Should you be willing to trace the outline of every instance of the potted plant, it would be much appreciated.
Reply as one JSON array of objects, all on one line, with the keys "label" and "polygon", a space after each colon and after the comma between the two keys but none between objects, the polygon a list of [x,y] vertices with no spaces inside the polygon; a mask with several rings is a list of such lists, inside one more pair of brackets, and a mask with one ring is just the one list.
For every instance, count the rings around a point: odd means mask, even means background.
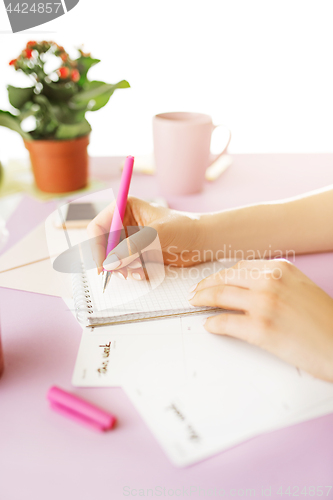
[{"label": "potted plant", "polygon": [[[79,56],[73,60],[63,48],[54,42],[41,42],[29,41],[19,57],[8,63],[16,70],[25,73],[32,80],[32,85],[26,88],[19,88],[8,85],[8,95],[10,104],[14,108],[13,113],[0,110],[0,125],[10,128],[21,135],[29,152],[33,171],[38,188],[44,191],[57,193],[73,191],[86,186],[88,177],[88,158],[87,149],[91,127],[85,116],[86,111],[95,111],[105,106],[116,89],[129,88],[129,83],[124,80],[112,85],[101,81],[90,81],[87,75],[90,68],[100,62],[79,49]],[[33,124],[31,130],[24,131],[21,123],[29,117]]]}]

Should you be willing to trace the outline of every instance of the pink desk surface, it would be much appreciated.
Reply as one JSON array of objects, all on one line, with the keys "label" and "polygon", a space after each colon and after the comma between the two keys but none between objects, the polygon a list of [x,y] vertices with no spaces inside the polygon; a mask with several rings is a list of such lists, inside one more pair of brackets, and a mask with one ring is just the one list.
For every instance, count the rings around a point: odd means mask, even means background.
[{"label": "pink desk surface", "polygon": [[[190,487],[201,488],[214,497],[214,488],[224,489],[226,497],[245,495],[245,489],[254,488],[257,496],[261,496],[261,487],[271,487],[271,498],[282,498],[276,493],[280,487],[328,486],[333,484],[333,414],[255,438],[196,465],[183,469],[178,469],[171,465],[149,430],[120,388],[100,389],[81,389],[71,387],[71,376],[79,344],[81,329],[59,298],[5,289],[0,289],[2,333],[5,361],[5,372],[0,382],[0,500],[89,500],[99,498],[117,500],[125,497],[123,487],[129,487],[138,497],[141,489],[147,498],[147,488],[166,487],[165,497],[169,497],[177,487],[179,497],[190,496]],[[185,198],[177,197],[168,200],[173,208],[197,211],[208,211],[294,195],[333,183],[333,154],[319,155],[235,155],[232,167],[215,183],[206,185],[202,194]],[[45,396],[48,389],[54,383],[116,413],[120,425],[113,431],[100,436],[54,413],[49,409]],[[7,249],[46,217],[54,208],[53,202],[44,205],[25,197],[8,224],[10,239]],[[298,257],[296,264],[333,297],[333,253]],[[117,190],[119,180],[118,159],[97,158],[92,160],[92,171],[109,182]],[[150,197],[158,193],[155,178],[135,175],[131,190],[132,194],[143,197]],[[191,498],[203,498],[203,491],[192,490]],[[333,498],[332,490],[328,498]]]}]

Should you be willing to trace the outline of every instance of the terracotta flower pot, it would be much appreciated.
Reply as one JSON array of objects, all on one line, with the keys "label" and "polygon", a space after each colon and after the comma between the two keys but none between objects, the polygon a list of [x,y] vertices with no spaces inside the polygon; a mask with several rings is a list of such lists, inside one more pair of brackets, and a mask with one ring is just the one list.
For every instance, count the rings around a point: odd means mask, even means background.
[{"label": "terracotta flower pot", "polygon": [[26,147],[29,152],[33,171],[37,187],[44,192],[55,193],[61,193],[73,191],[84,188],[87,184],[88,178],[88,158],[87,147],[89,143],[89,135],[72,140],[57,141],[47,140],[24,141]]}]

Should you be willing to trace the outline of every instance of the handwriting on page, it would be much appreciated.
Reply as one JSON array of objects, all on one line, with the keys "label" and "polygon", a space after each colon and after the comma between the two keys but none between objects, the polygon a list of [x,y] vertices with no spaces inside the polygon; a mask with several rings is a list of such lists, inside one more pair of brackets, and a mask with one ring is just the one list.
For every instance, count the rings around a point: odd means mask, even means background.
[{"label": "handwriting on page", "polygon": [[197,433],[193,428],[187,421],[186,417],[184,415],[177,407],[174,403],[171,403],[170,405],[166,407],[166,410],[171,410],[174,416],[175,415],[179,421],[185,422],[184,423],[185,427],[188,434],[188,438],[192,441],[199,441],[200,439],[199,435]]},{"label": "handwriting on page", "polygon": [[107,372],[109,360],[110,350],[111,344],[111,340],[110,342],[104,345],[99,345],[100,348],[103,348],[102,356],[103,360],[102,359],[102,364],[97,370],[97,371],[100,375],[102,374],[106,374]]}]

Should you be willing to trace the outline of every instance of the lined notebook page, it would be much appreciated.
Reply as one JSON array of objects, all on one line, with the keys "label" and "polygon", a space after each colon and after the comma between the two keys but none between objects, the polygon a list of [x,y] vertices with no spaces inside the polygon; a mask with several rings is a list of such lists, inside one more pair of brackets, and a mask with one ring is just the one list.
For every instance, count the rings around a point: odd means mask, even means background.
[{"label": "lined notebook page", "polygon": [[102,292],[102,276],[97,276],[96,269],[86,272],[93,309],[93,313],[89,319],[100,318],[109,318],[126,315],[137,314],[146,314],[148,318],[158,312],[174,313],[191,311],[195,309],[200,311],[208,308],[192,308],[187,299],[190,287],[205,277],[226,267],[222,262],[205,263],[189,268],[170,268],[151,263],[146,264],[150,280],[137,281],[133,279],[122,280],[113,275],[105,292]]}]

